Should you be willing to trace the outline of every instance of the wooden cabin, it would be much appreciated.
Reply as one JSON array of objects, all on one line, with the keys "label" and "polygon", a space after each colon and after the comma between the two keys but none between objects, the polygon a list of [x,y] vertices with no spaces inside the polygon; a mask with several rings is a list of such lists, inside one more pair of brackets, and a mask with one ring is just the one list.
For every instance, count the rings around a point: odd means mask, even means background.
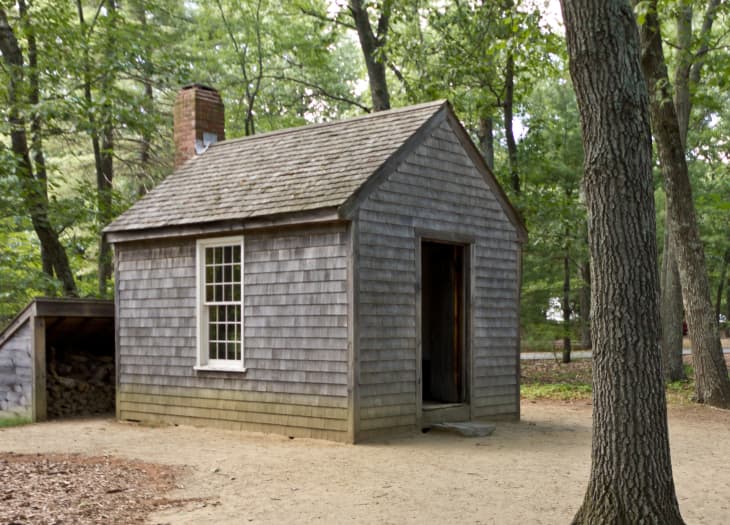
[{"label": "wooden cabin", "polygon": [[519,417],[519,294],[521,247],[527,236],[521,221],[447,102],[441,101],[233,140],[223,140],[221,97],[211,88],[195,85],[182,89],[175,104],[176,171],[104,230],[116,257],[117,415],[120,419],[206,425],[354,442],[384,434],[416,429],[434,422]]}]

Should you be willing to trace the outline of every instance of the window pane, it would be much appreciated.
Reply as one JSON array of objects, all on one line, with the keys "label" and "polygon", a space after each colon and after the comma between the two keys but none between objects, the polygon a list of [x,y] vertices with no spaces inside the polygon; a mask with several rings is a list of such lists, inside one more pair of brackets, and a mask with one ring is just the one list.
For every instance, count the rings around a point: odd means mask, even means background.
[{"label": "window pane", "polygon": [[213,246],[204,248],[203,280],[204,292],[207,314],[207,329],[208,341],[206,342],[209,359],[218,360],[241,361],[243,349],[242,340],[242,302],[243,294],[242,283],[244,278],[242,262],[243,252],[240,244],[231,244],[227,246]]}]

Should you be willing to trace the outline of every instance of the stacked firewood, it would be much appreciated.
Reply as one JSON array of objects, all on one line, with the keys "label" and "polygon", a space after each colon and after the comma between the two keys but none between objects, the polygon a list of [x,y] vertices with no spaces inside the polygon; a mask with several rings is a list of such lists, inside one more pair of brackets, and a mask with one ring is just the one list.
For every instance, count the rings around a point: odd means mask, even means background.
[{"label": "stacked firewood", "polygon": [[101,355],[79,351],[58,352],[51,348],[49,354],[47,381],[47,409],[49,417],[54,418],[69,416],[84,416],[112,412],[114,408],[114,386],[115,382],[114,361],[113,356]]}]

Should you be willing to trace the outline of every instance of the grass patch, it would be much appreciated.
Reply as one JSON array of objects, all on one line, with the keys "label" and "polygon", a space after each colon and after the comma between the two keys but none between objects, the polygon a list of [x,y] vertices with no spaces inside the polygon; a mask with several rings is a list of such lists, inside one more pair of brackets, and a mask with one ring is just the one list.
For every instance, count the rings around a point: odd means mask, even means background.
[{"label": "grass patch", "polygon": [[695,392],[694,385],[694,381],[690,380],[684,380],[682,381],[676,381],[668,383],[666,387],[666,395],[668,403],[684,405],[693,403],[693,397]]},{"label": "grass patch", "polygon": [[[592,394],[592,361],[588,359],[579,359],[565,365],[557,360],[526,360],[521,362],[521,395],[523,399],[532,400],[542,399],[547,400],[568,401],[590,399]],[[695,388],[694,383],[694,371],[691,364],[684,364],[687,380],[677,381],[667,384],[666,389],[667,403],[677,405],[688,405],[694,403]]]},{"label": "grass patch", "polygon": [[588,384],[553,383],[551,384],[530,384],[521,386],[521,394],[522,398],[530,400],[545,399],[566,401],[590,399],[592,392],[592,386]]},{"label": "grass patch", "polygon": [[592,393],[591,360],[582,359],[565,364],[555,360],[545,360],[523,361],[521,365],[521,394],[523,398],[530,400],[540,399],[567,400],[589,399]]},{"label": "grass patch", "polygon": [[27,424],[31,423],[30,418],[24,417],[10,417],[8,418],[0,418],[0,428],[4,428],[18,426]]}]

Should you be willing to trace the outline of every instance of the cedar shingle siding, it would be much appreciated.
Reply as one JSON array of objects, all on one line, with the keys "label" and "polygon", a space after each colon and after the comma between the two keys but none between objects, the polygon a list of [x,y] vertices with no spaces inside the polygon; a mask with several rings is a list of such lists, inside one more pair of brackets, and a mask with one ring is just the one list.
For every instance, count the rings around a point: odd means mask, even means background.
[{"label": "cedar shingle siding", "polygon": [[[118,411],[119,418],[205,424],[354,442],[378,434],[414,428],[422,421],[420,372],[419,253],[422,239],[458,240],[467,250],[466,398],[461,413],[470,419],[519,415],[518,307],[520,244],[525,238],[524,228],[448,106],[442,101],[330,124],[305,127],[219,143],[181,168],[105,230],[116,244],[119,382]],[[244,234],[244,335],[245,373],[196,371],[196,238]]]}]

